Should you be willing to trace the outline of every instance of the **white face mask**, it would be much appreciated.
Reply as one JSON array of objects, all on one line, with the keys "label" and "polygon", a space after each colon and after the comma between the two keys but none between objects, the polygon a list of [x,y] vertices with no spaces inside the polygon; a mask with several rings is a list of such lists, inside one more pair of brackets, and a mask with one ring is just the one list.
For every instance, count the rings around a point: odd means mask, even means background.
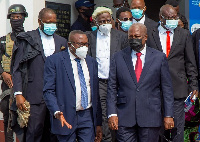
[{"label": "white face mask", "polygon": [[112,24],[104,24],[99,26],[99,31],[106,35],[107,35],[111,32]]},{"label": "white face mask", "polygon": [[72,47],[76,50],[75,54],[81,59],[87,58],[86,57],[88,51],[88,47],[87,46],[83,46],[76,49],[72,44]]}]

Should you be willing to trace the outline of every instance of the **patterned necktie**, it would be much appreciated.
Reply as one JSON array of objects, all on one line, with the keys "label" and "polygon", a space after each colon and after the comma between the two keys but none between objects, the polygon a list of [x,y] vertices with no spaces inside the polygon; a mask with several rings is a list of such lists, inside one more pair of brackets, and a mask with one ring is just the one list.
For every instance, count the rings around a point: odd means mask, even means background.
[{"label": "patterned necktie", "polygon": [[81,104],[84,109],[86,109],[88,105],[88,95],[87,88],[83,72],[82,67],[80,63],[80,59],[76,58],[75,60],[77,63],[78,72],[80,81],[81,91]]},{"label": "patterned necktie", "polygon": [[170,45],[170,34],[169,36],[170,32],[171,31],[166,31],[167,35],[166,44],[166,57],[168,57],[168,54],[169,56],[171,46]]},{"label": "patterned necktie", "polygon": [[142,59],[141,61],[140,56],[143,54],[139,52],[140,53],[136,53],[137,59],[135,67],[135,72],[137,80],[138,83],[139,81],[142,70]]}]

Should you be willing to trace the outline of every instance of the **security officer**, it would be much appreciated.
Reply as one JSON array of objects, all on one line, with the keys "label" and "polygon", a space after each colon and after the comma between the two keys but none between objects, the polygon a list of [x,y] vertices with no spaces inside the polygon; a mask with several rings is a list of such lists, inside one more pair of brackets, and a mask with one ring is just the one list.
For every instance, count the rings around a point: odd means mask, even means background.
[{"label": "security officer", "polygon": [[9,110],[9,101],[10,95],[12,92],[13,83],[12,82],[12,77],[10,73],[10,65],[12,53],[13,45],[17,35],[21,32],[24,32],[24,29],[23,24],[25,20],[25,17],[28,17],[28,14],[24,6],[20,4],[13,4],[15,5],[11,5],[8,10],[7,19],[10,19],[10,23],[12,28],[12,32],[0,38],[0,63],[1,61],[0,68],[0,73],[3,80],[1,86],[2,92],[3,92],[0,96],[1,103],[0,106],[1,110],[3,114],[4,122],[4,126],[5,142],[13,142],[13,132],[12,130],[8,128]]}]

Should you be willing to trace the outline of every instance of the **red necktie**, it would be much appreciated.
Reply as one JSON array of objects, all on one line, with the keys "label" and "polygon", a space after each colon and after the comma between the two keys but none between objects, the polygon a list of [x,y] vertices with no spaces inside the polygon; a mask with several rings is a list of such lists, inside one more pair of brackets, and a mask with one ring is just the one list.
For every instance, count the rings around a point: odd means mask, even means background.
[{"label": "red necktie", "polygon": [[143,54],[139,52],[140,53],[136,53],[137,59],[135,67],[135,72],[137,80],[138,83],[139,81],[142,70],[142,59],[141,61],[140,56]]},{"label": "red necktie", "polygon": [[171,31],[166,31],[167,35],[166,44],[166,56],[167,58],[170,52],[170,34],[169,36],[170,32]]}]

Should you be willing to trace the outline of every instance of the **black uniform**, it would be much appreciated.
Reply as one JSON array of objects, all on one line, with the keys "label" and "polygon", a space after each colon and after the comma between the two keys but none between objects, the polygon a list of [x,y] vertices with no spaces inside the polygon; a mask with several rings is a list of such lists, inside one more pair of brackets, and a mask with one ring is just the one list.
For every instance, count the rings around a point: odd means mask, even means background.
[{"label": "black uniform", "polygon": [[[0,107],[3,114],[4,122],[4,127],[5,141],[8,142],[13,142],[13,134],[12,130],[9,130],[9,132],[7,132],[8,123],[9,115],[9,101],[10,95],[9,95],[5,97],[1,100],[1,104]],[[0,38],[0,63],[2,60],[2,56],[5,55],[6,47],[6,36],[4,36]],[[1,86],[2,92],[3,92],[8,89],[9,89],[9,88],[6,83],[2,80],[2,82]],[[11,33],[11,39],[14,41],[16,38],[16,33],[12,32],[14,33]],[[1,75],[4,71],[4,70],[1,63],[0,64],[0,73]]]}]

